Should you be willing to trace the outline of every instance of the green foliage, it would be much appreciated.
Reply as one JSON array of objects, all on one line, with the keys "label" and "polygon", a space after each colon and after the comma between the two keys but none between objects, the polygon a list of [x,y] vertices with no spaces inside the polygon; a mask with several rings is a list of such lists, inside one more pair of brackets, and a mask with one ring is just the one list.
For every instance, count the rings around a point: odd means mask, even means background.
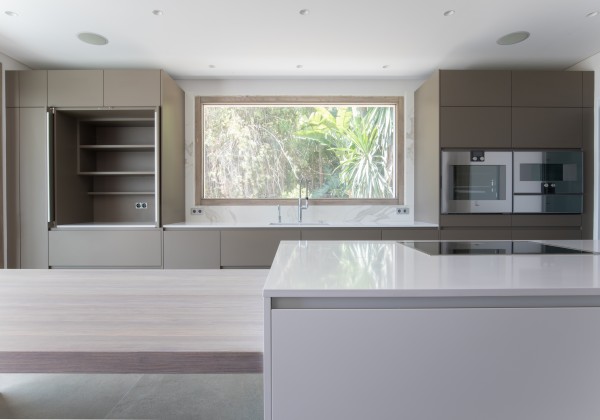
[{"label": "green foliage", "polygon": [[388,198],[393,196],[393,110],[389,107],[368,107],[318,108],[307,106],[215,106],[204,106],[204,198],[297,198],[299,179],[308,180],[311,198]]}]

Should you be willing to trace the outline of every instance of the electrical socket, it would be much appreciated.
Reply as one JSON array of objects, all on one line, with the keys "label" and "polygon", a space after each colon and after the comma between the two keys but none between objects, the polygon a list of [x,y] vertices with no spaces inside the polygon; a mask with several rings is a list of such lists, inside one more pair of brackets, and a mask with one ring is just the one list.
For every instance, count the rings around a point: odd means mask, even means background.
[{"label": "electrical socket", "polygon": [[199,215],[203,214],[203,210],[200,208],[196,207],[192,207],[190,210],[191,215]]},{"label": "electrical socket", "polygon": [[142,209],[147,209],[148,207],[148,203],[146,202],[136,202],[135,204],[135,208],[139,210]]},{"label": "electrical socket", "polygon": [[407,207],[400,207],[396,208],[396,214],[399,215],[405,214],[409,214],[409,208]]}]

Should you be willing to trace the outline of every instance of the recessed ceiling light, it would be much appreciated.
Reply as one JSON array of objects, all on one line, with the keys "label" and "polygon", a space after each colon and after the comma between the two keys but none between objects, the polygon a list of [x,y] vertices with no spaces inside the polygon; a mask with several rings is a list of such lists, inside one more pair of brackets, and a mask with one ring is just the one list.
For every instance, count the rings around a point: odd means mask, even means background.
[{"label": "recessed ceiling light", "polygon": [[211,64],[207,66],[212,69],[216,68],[217,67],[213,64]]},{"label": "recessed ceiling light", "polygon": [[301,9],[299,12],[299,14],[305,16],[309,14],[310,12],[310,10],[308,9]]},{"label": "recessed ceiling light", "polygon": [[300,64],[295,66],[297,67],[295,68],[299,69],[302,69],[304,66]]},{"label": "recessed ceiling light", "polygon": [[455,14],[456,13],[455,10],[448,10],[443,13],[444,16],[451,16]]},{"label": "recessed ceiling light", "polygon": [[17,17],[19,16],[18,13],[17,13],[13,11],[5,11],[5,14],[11,17]]},{"label": "recessed ceiling light", "polygon": [[530,33],[525,31],[516,32],[510,33],[501,37],[496,41],[498,45],[513,45],[524,41],[530,37]]},{"label": "recessed ceiling light", "polygon": [[78,39],[85,43],[87,43],[93,45],[99,45],[99,46],[108,44],[108,39],[101,35],[89,32],[84,32],[77,35]]},{"label": "recessed ceiling light", "polygon": [[159,16],[163,15],[164,12],[162,10],[156,9],[152,11],[153,14],[157,16]]},{"label": "recessed ceiling light", "polygon": [[589,13],[585,16],[588,17],[595,17],[599,15],[600,13],[599,11],[594,11]]},{"label": "recessed ceiling light", "polygon": [[383,69],[387,69],[391,67],[389,64],[384,65],[382,67]]}]

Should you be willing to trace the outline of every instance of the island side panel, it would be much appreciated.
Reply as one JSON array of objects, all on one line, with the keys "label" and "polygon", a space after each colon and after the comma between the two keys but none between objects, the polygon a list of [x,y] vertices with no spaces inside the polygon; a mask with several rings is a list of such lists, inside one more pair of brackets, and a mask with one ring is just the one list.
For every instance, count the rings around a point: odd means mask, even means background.
[{"label": "island side panel", "polygon": [[272,413],[268,420],[366,419],[376,414],[378,418],[397,418],[399,413],[412,420],[451,418],[475,420],[492,413],[498,418],[526,418],[532,420],[551,420],[600,418],[600,404],[594,391],[600,387],[600,366],[596,361],[600,346],[600,334],[596,331],[600,318],[600,307],[590,308],[475,308],[463,309],[337,310],[271,309],[271,364]]},{"label": "island side panel", "polygon": [[271,399],[272,391],[272,385],[271,374],[272,370],[271,349],[271,320],[272,298],[264,297],[264,337],[263,360],[263,375],[264,397],[264,420],[272,420],[272,397]]}]

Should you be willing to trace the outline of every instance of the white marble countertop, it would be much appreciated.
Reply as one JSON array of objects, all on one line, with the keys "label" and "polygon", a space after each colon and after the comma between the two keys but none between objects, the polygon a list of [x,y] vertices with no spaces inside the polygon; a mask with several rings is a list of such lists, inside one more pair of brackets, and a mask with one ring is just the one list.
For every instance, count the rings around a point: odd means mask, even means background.
[{"label": "white marble countertop", "polygon": [[[396,241],[283,241],[279,248],[266,282],[263,293],[265,297],[435,297],[498,296],[583,296],[600,295],[600,255],[587,254],[549,255],[469,255],[431,256],[403,245]],[[551,241],[556,245],[593,250],[600,250],[600,241]]]},{"label": "white marble countertop", "polygon": [[194,223],[184,222],[164,225],[164,229],[173,230],[198,229],[215,229],[238,228],[276,228],[280,229],[285,228],[289,229],[292,228],[437,228],[439,225],[422,222],[399,223],[387,222],[315,222],[307,221],[302,223],[288,222],[279,223],[273,222],[218,222]]}]

